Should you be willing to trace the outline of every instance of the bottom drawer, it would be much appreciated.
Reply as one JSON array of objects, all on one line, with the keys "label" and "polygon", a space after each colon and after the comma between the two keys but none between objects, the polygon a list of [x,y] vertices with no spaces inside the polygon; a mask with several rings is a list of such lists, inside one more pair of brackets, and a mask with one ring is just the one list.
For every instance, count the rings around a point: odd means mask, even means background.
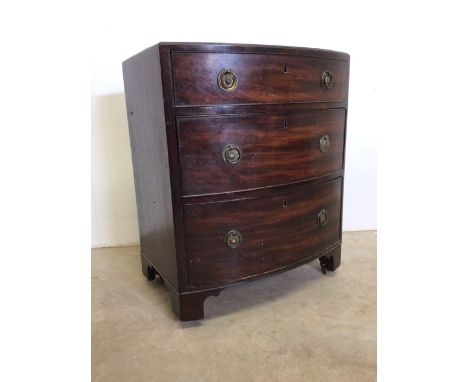
[{"label": "bottom drawer", "polygon": [[212,203],[190,204],[184,206],[186,242],[186,252],[189,283],[193,286],[213,286],[227,284],[266,273],[299,262],[317,254],[340,240],[341,218],[341,201],[342,177],[319,185],[302,185],[293,189],[277,190],[267,197],[254,197],[230,201]]}]

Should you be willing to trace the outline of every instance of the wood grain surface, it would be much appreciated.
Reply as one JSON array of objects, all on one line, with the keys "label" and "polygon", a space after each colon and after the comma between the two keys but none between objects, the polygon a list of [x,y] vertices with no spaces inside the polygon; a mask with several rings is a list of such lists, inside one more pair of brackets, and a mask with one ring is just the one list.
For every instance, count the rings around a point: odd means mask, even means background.
[{"label": "wood grain surface", "polygon": [[[263,55],[259,54],[184,53],[172,53],[175,106],[186,106],[226,104],[296,103],[301,102],[335,102],[345,100],[347,96],[348,80],[348,62],[339,60],[300,56],[287,56],[272,54]],[[238,84],[235,90],[228,92],[222,91],[218,86],[217,78],[220,71],[225,68],[231,69],[238,76]],[[326,70],[332,71],[334,82],[332,89],[324,89],[321,85],[322,73]]]},{"label": "wood grain surface", "polygon": [[[295,182],[332,173],[342,168],[345,118],[345,109],[336,110],[313,110],[300,112],[254,115],[178,118],[177,124],[178,128],[180,160],[183,195],[190,195],[218,193],[258,188]],[[236,144],[241,152],[240,160],[233,164],[225,162],[222,155],[224,147],[229,144]],[[326,134],[329,138],[330,145],[327,151],[322,152],[319,147],[320,140]]]},{"label": "wood grain surface", "polygon": [[[222,285],[276,270],[310,258],[329,247],[339,243],[341,222],[340,207],[342,177],[317,186],[302,185],[274,193],[269,197],[256,198],[225,202],[186,205],[184,209],[185,215],[186,249],[190,283],[195,286],[213,286]],[[233,229],[239,231],[243,238],[241,245],[234,249],[228,247],[225,242],[225,234]],[[319,224],[317,217],[322,208],[327,211],[328,220],[325,226]]]},{"label": "wood grain surface", "polygon": [[[138,211],[143,273],[149,280],[160,274],[170,291],[173,310],[181,320],[203,319],[203,302],[206,297],[217,294],[225,286],[282,272],[318,258],[332,270],[340,265],[341,253],[342,199],[348,94],[349,54],[327,50],[294,47],[209,43],[159,43],[123,62],[124,80]],[[223,68],[235,72],[238,81],[236,89],[227,93],[218,86],[218,74]],[[223,150],[230,143],[240,149],[240,160],[232,165],[223,160]],[[243,240],[239,248],[229,248],[225,242],[225,233],[234,229],[241,232]],[[333,74],[333,86],[326,90],[321,82],[324,70]],[[319,141],[325,135],[329,136],[330,146],[327,151],[320,150]],[[328,220],[324,226],[316,217],[323,208],[327,211]]]}]

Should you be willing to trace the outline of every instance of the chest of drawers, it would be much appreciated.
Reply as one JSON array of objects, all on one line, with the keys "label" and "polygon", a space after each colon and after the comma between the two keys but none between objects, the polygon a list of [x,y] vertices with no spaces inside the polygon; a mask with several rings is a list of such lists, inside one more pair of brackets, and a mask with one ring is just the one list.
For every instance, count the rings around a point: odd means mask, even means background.
[{"label": "chest of drawers", "polygon": [[342,200],[349,66],[349,56],[344,53],[315,49],[249,45],[177,43],[161,43],[134,56],[123,63],[124,82],[137,201],[143,274],[150,280],[159,275],[169,290],[174,311],[181,320],[203,319],[203,302],[209,295],[217,295],[224,287],[282,272],[319,258],[323,271],[334,271],[340,264],[341,252]]}]

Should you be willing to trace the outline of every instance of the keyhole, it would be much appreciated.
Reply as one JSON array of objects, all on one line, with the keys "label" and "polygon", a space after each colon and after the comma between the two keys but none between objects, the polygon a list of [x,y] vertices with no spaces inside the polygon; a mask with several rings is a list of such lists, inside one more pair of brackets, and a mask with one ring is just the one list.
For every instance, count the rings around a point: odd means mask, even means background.
[{"label": "keyhole", "polygon": [[283,202],[283,206],[284,208],[287,207],[287,200],[283,200],[282,204]]},{"label": "keyhole", "polygon": [[286,63],[284,66],[284,73],[287,73],[288,71],[288,66]]},{"label": "keyhole", "polygon": [[285,120],[283,122],[283,127],[286,131],[288,128],[288,122],[289,121]]}]

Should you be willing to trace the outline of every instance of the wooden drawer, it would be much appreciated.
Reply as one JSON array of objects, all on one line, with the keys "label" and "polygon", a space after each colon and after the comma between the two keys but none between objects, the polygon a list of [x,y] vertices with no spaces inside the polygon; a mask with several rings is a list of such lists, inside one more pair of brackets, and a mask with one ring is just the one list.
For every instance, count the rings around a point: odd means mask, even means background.
[{"label": "wooden drawer", "polygon": [[[291,113],[181,118],[177,120],[179,143],[179,153],[183,195],[191,195],[226,192],[264,187],[295,182],[332,173],[342,169],[343,157],[345,117],[346,113],[344,109],[312,110]],[[237,162],[231,163],[226,156],[232,151],[240,156]]]},{"label": "wooden drawer", "polygon": [[[347,96],[349,62],[341,60],[306,56],[263,54],[232,54],[210,53],[172,53],[172,62],[175,106],[192,106],[226,104],[250,104],[273,103],[314,102],[338,102],[345,101]],[[235,75],[236,86],[233,90],[225,91],[219,84],[222,80],[222,69],[230,69]],[[321,79],[325,72],[331,73],[332,82]]]},{"label": "wooden drawer", "polygon": [[[342,183],[342,177],[317,186],[303,185],[274,191],[271,196],[256,197],[225,202],[184,205],[186,244],[186,257],[188,265],[188,275],[190,284],[194,286],[213,286],[234,282],[277,270],[305,260],[317,255],[340,241],[340,214]],[[240,244],[237,248],[230,248],[226,242],[226,235],[232,230],[238,231],[242,237]],[[328,218],[320,223],[319,216]],[[234,233],[231,238],[236,238]]]}]

